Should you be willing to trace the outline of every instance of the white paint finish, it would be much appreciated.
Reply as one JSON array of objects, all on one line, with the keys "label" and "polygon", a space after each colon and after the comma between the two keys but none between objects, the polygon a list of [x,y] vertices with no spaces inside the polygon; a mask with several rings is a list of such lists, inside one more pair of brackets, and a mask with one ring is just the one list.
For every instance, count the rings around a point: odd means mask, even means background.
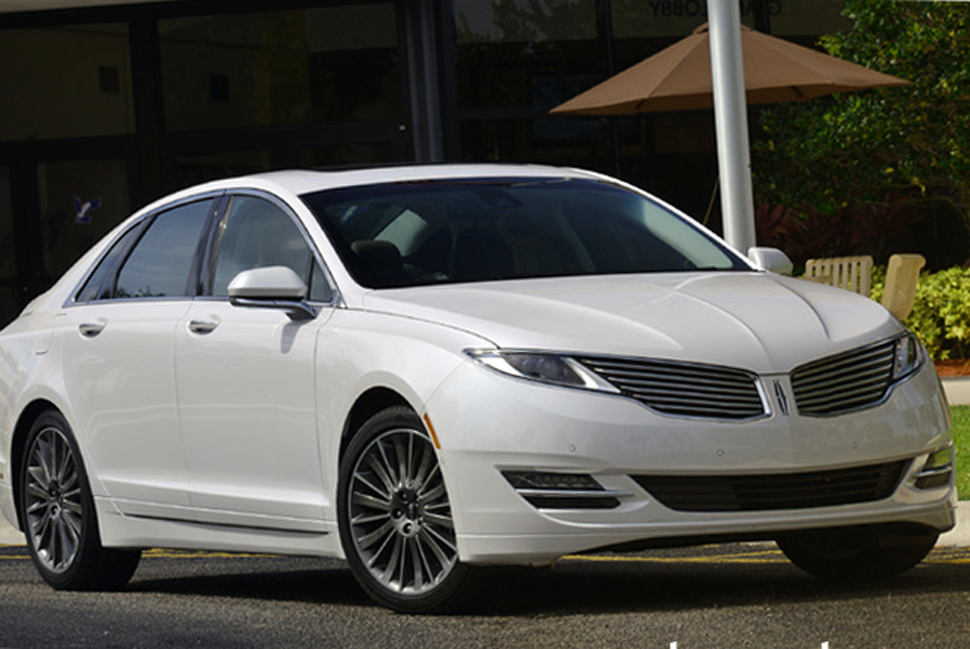
[{"label": "white paint finish", "polygon": [[[72,409],[72,424],[79,439],[89,471],[100,478],[108,496],[164,505],[187,505],[185,462],[179,427],[174,375],[174,334],[176,324],[189,307],[190,300],[132,300],[106,302],[66,310],[55,335],[63,371],[64,397]],[[104,326],[99,333],[89,337],[78,331],[82,326],[93,323]]]},{"label": "white paint finish", "polygon": [[903,329],[886,311],[873,301],[817,284],[760,273],[687,273],[522,280],[372,292],[363,301],[369,309],[400,313],[478,333],[503,348],[526,348],[653,357],[680,360],[697,360],[761,372],[788,371],[803,362],[897,334]]},{"label": "white paint finish", "polygon": [[[187,455],[190,500],[200,520],[225,524],[246,524],[246,515],[320,520],[328,498],[323,488],[316,422],[315,351],[317,331],[325,325],[331,311],[325,309],[316,320],[292,321],[282,310],[234,307],[224,300],[197,300],[179,324],[176,333],[178,394],[182,432]],[[217,325],[207,333],[196,333],[189,328],[192,322],[207,322]]]}]

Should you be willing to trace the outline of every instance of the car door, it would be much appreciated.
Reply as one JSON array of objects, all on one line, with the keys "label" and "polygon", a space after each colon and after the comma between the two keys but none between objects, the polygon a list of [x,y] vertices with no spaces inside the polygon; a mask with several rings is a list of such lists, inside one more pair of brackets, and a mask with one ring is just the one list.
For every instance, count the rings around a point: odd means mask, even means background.
[{"label": "car door", "polygon": [[331,315],[328,307],[321,308],[314,319],[292,319],[283,309],[238,307],[228,301],[228,284],[241,270],[280,265],[291,267],[308,284],[317,304],[331,301],[332,293],[301,225],[283,204],[265,196],[234,195],[214,239],[207,298],[199,298],[181,319],[176,332],[177,376],[181,423],[190,479],[190,501],[200,521],[217,524],[324,532],[323,511],[326,504],[317,435],[314,358],[317,333]]},{"label": "car door", "polygon": [[64,311],[58,333],[65,357],[63,379],[71,400],[75,422],[82,431],[89,471],[120,509],[125,514],[177,518],[190,515],[186,487],[187,476],[178,417],[175,375],[175,327],[190,306],[194,292],[201,235],[216,198],[209,198],[182,204],[154,214],[135,225],[118,239],[77,294],[74,305]]}]

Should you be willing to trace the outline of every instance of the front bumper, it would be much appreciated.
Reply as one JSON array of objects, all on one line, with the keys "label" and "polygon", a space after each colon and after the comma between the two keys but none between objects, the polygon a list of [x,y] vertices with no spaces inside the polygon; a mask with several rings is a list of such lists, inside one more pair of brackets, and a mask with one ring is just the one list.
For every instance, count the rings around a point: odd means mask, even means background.
[{"label": "front bumper", "polygon": [[[929,453],[950,442],[950,418],[935,373],[929,367],[896,386],[888,399],[877,407],[837,417],[817,418],[773,412],[758,421],[732,422],[674,418],[656,414],[638,402],[611,395],[551,387],[508,378],[470,364],[457,371],[426,405],[441,445],[440,457],[453,506],[460,556],[467,563],[548,563],[565,554],[640,541],[675,542],[680,539],[772,538],[782,533],[803,529],[900,522],[923,525],[942,532],[953,527],[956,496],[953,480],[929,489],[916,487],[916,474],[923,468]],[[889,497],[843,505],[751,511],[685,511],[665,506],[631,476],[767,476],[846,469],[896,461],[905,462],[902,478]],[[533,505],[504,478],[503,471],[591,475],[604,489],[620,495],[612,508],[547,508]],[[785,377],[761,377],[766,383]]]}]

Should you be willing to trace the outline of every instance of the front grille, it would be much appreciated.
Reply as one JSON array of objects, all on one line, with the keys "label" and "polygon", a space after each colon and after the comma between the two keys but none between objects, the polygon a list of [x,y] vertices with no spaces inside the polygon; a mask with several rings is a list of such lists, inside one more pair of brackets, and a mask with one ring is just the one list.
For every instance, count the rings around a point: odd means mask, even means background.
[{"label": "front grille", "polygon": [[883,400],[891,384],[894,359],[895,341],[885,343],[830,357],[801,366],[793,371],[791,377],[794,394],[800,415],[826,416],[839,414],[876,405]]},{"label": "front grille", "polygon": [[663,505],[672,510],[697,512],[758,511],[827,507],[876,501],[889,497],[895,492],[909,464],[909,459],[890,463],[836,470],[791,474],[728,476],[656,476],[636,475],[630,476]]},{"label": "front grille", "polygon": [[624,395],[635,399],[660,413],[676,416],[728,420],[745,420],[763,416],[766,412],[754,375],[738,369],[698,364],[636,359],[583,357],[575,359],[618,388]]}]

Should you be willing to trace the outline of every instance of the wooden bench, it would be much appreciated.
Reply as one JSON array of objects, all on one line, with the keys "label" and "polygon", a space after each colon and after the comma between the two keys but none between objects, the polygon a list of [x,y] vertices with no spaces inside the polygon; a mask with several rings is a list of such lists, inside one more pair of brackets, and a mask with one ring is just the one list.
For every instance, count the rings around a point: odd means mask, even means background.
[{"label": "wooden bench", "polygon": [[870,256],[850,256],[833,258],[811,259],[806,262],[806,268],[804,279],[827,284],[863,295],[868,297],[871,289],[871,273],[874,259]]},{"label": "wooden bench", "polygon": [[[803,279],[828,284],[866,296],[870,296],[873,261],[872,256],[850,256],[846,257],[811,259],[806,262],[806,271]],[[926,262],[924,257],[918,254],[894,254],[889,258],[886,280],[881,303],[900,320],[904,320],[912,312],[919,275]]]}]

